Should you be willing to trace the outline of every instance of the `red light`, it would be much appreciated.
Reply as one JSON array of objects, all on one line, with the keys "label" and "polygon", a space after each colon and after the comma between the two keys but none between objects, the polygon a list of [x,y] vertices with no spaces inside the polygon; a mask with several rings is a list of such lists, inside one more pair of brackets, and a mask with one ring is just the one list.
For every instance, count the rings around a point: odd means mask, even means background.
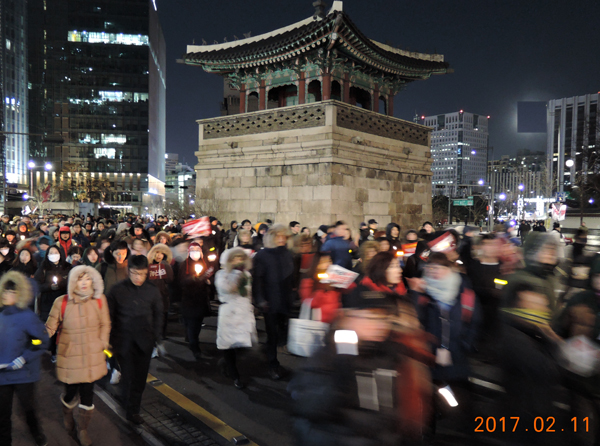
[{"label": "red light", "polygon": [[463,113],[463,110],[461,108],[460,113]]},{"label": "red light", "polygon": [[423,116],[420,118],[424,120],[425,118],[425,116]]},{"label": "red light", "polygon": [[490,116],[488,114],[487,119],[490,119]]}]

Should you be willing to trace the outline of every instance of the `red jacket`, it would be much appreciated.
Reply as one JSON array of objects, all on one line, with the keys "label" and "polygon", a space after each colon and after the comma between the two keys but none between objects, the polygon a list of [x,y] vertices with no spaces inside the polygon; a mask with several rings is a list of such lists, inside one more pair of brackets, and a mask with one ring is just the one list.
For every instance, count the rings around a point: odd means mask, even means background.
[{"label": "red jacket", "polygon": [[339,289],[327,287],[326,289],[319,288],[315,286],[316,284],[312,278],[306,278],[301,281],[299,289],[299,293],[302,300],[312,299],[311,307],[321,309],[321,322],[331,323],[337,314],[337,310],[341,307],[341,290]]}]

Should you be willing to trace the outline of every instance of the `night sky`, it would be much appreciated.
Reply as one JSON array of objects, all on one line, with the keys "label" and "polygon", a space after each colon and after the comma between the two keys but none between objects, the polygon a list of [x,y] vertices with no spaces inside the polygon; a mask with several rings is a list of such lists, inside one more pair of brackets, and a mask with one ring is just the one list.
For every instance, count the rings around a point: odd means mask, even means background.
[{"label": "night sky", "polygon": [[[411,1],[389,0],[345,0],[343,9],[368,38],[414,51],[441,53],[454,70],[452,74],[433,76],[428,80],[413,82],[395,97],[395,117],[412,121],[414,115],[432,115],[460,110],[490,116],[490,145],[494,147],[494,157],[515,153],[518,149],[545,150],[546,134],[517,134],[517,102],[522,101],[541,101],[598,92],[600,88],[600,27],[596,24],[600,13],[600,2],[593,0],[568,1],[564,0],[427,0]],[[313,15],[312,0],[238,0],[218,1],[192,0],[156,0],[167,46],[167,152],[177,153],[193,166],[197,161],[194,154],[198,144],[197,119],[219,116],[224,84],[220,76],[206,73],[200,68],[177,64],[175,59],[182,58],[188,44],[215,41],[222,42],[251,31],[253,36],[291,24]]]}]

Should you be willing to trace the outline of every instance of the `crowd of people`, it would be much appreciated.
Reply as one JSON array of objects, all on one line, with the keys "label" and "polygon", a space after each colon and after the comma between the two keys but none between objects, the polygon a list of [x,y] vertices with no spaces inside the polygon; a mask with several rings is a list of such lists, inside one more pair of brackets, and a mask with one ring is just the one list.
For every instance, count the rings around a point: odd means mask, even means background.
[{"label": "crowd of people", "polygon": [[[115,220],[84,216],[25,216],[12,219],[5,215],[1,220],[0,257],[0,444],[10,444],[13,394],[21,401],[30,431],[38,445],[47,444],[35,411],[34,383],[40,379],[41,356],[48,351],[64,390],[61,400],[65,430],[76,433],[82,446],[92,445],[87,429],[94,412],[94,384],[110,371],[111,383],[119,383],[128,421],[141,425],[140,405],[152,356],[165,355],[164,343],[169,321],[181,320],[189,348],[196,361],[214,359],[201,348],[199,338],[205,319],[218,304],[216,347],[223,352],[217,363],[220,370],[240,390],[246,381],[237,351],[258,345],[256,318],[265,320],[265,372],[275,381],[289,374],[278,362],[287,349],[290,316],[302,305],[310,306],[312,317],[329,328],[322,338],[305,340],[319,346],[292,378],[288,388],[293,401],[295,434],[299,445],[398,445],[421,441],[433,432],[444,407],[440,394],[459,405],[465,433],[475,431],[472,381],[472,361],[496,365],[501,371],[503,393],[495,405],[502,417],[517,417],[532,426],[536,417],[556,417],[553,388],[568,389],[573,398],[588,401],[594,408],[598,387],[597,365],[585,371],[561,359],[575,337],[595,348],[600,332],[600,260],[586,252],[587,231],[580,228],[570,251],[565,249],[559,226],[547,233],[498,225],[487,234],[474,227],[440,230],[428,222],[407,230],[391,222],[382,231],[374,218],[360,225],[354,234],[344,221],[320,226],[314,234],[295,220],[284,225],[271,222],[232,221],[226,229],[214,216],[201,234],[185,231],[186,220],[148,219],[133,215]],[[547,443],[545,435],[522,429],[511,432],[511,445]]]}]

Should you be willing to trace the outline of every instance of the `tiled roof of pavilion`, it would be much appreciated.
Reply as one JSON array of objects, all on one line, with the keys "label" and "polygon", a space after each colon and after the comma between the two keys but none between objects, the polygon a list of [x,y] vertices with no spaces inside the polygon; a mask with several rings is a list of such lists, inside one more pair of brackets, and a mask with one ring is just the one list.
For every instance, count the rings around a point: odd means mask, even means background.
[{"label": "tiled roof of pavilion", "polygon": [[443,55],[418,53],[401,50],[369,39],[362,33],[343,11],[342,1],[335,1],[332,7],[325,17],[314,16],[285,27],[253,37],[211,45],[189,45],[183,59],[185,64],[202,66],[205,71],[226,74],[239,70],[266,66],[301,58],[322,49],[339,59],[347,59],[388,75],[408,81],[427,78],[433,74],[443,74],[450,71],[448,63],[444,62]]}]

